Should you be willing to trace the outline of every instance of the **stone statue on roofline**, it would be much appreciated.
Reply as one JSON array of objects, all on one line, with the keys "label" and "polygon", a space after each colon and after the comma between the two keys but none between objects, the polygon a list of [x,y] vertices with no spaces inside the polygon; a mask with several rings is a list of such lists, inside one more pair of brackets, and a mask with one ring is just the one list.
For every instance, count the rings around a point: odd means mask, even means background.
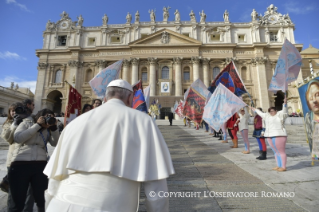
[{"label": "stone statue on roofline", "polygon": [[225,22],[229,22],[229,14],[227,10],[226,9],[223,15],[224,21]]},{"label": "stone statue on roofline", "polygon": [[78,22],[78,26],[82,27],[84,20],[81,14],[78,18],[77,16]]},{"label": "stone statue on roofline", "polygon": [[201,11],[203,12],[199,12],[199,14],[201,18],[200,19],[200,23],[205,23],[206,21],[206,13],[205,15],[204,10]]},{"label": "stone statue on roofline", "polygon": [[192,9],[189,15],[191,20],[191,22],[196,22],[196,18],[194,13]]},{"label": "stone statue on roofline", "polygon": [[140,15],[138,10],[135,14],[135,23],[139,23],[140,19]]},{"label": "stone statue on roofline", "polygon": [[163,21],[166,22],[168,21],[169,15],[169,9],[172,7],[167,6],[169,7],[164,7],[163,10]]},{"label": "stone statue on roofline", "polygon": [[132,16],[128,11],[126,18],[127,21],[125,22],[128,24],[130,24],[132,20]]},{"label": "stone statue on roofline", "polygon": [[174,12],[175,18],[175,22],[180,22],[180,14],[178,10],[176,8],[175,14]]},{"label": "stone statue on roofline", "polygon": [[108,22],[108,17],[105,13],[103,17],[102,16],[103,26],[106,26]]},{"label": "stone statue on roofline", "polygon": [[156,18],[155,13],[156,10],[152,10],[154,9],[150,10],[149,9],[150,17],[151,22],[155,22]]}]

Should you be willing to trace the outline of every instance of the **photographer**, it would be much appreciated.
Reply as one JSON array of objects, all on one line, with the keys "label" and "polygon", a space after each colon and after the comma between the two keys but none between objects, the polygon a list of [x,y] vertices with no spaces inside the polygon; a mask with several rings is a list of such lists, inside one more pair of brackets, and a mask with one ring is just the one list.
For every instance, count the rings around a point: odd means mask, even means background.
[{"label": "photographer", "polygon": [[40,212],[44,211],[45,200],[44,199],[44,192],[47,188],[48,182],[47,178],[43,173],[44,167],[46,166],[48,158],[47,147],[48,141],[52,146],[56,146],[59,138],[59,133],[57,129],[57,121],[54,117],[54,113],[50,110],[44,109],[37,113],[37,115],[33,118],[30,113],[28,117],[22,120],[22,121],[17,128],[14,134],[14,148],[12,156],[12,161],[8,175],[10,188],[13,200],[15,204],[14,208],[9,211],[22,211],[23,209],[29,184],[31,184],[36,204],[37,202],[38,211]]}]

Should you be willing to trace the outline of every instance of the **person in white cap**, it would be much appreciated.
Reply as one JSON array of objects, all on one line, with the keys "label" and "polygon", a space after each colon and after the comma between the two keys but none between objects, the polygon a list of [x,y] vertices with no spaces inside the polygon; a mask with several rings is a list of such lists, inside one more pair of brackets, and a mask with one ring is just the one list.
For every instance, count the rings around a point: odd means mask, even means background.
[{"label": "person in white cap", "polygon": [[124,80],[114,80],[108,85],[105,97],[106,103],[99,107],[80,116],[69,124],[61,134],[58,144],[51,157],[44,171],[49,179],[49,185],[46,194],[46,212],[76,212],[80,211],[109,212],[124,212],[137,211],[139,206],[140,187],[143,182],[146,199],[146,205],[147,211],[153,211],[164,212],[169,211],[168,198],[162,197],[163,192],[168,192],[166,178],[175,173],[169,151],[161,132],[156,125],[148,115],[131,108],[133,96],[132,86]]}]

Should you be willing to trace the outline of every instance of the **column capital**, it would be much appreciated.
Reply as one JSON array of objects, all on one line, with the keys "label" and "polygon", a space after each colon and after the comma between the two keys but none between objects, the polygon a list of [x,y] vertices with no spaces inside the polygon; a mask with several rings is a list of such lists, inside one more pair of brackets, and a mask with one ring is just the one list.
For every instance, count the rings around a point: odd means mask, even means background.
[{"label": "column capital", "polygon": [[70,60],[69,62],[68,60],[68,65],[71,67],[79,67],[79,68],[83,66],[83,62],[74,60]]},{"label": "column capital", "polygon": [[123,62],[123,67],[129,67],[130,63],[130,60],[124,59]]},{"label": "column capital", "polygon": [[203,58],[202,61],[203,65],[208,65],[210,61],[210,58]]},{"label": "column capital", "polygon": [[256,66],[257,62],[256,58],[251,58],[251,61],[250,61],[252,65],[252,66]]},{"label": "column capital", "polygon": [[174,64],[181,64],[183,57],[175,57],[173,58]]},{"label": "column capital", "polygon": [[266,57],[256,57],[255,59],[258,65],[259,64],[265,64],[268,60],[268,58]]},{"label": "column capital", "polygon": [[157,60],[157,58],[149,57],[148,60],[149,64],[152,65],[156,64]]},{"label": "column capital", "polygon": [[97,60],[94,62],[96,67],[97,66],[100,68],[104,68],[106,64],[106,60]]},{"label": "column capital", "polygon": [[131,58],[130,60],[133,66],[134,65],[138,65],[139,63],[139,58]]},{"label": "column capital", "polygon": [[225,60],[226,64],[230,63],[232,61],[237,62],[238,61],[237,57],[231,57],[229,58],[225,58]]},{"label": "column capital", "polygon": [[41,69],[46,69],[48,67],[48,63],[42,63],[38,62],[38,68]]},{"label": "column capital", "polygon": [[201,57],[196,56],[192,56],[194,57],[191,57],[191,62],[194,64],[199,64],[201,59]]}]

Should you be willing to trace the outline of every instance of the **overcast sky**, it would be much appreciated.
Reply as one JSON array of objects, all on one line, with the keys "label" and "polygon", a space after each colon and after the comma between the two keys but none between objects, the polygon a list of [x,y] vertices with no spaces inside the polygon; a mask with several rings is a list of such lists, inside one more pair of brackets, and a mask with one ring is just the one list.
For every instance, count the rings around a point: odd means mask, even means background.
[{"label": "overcast sky", "polygon": [[30,87],[34,93],[37,76],[37,67],[38,59],[35,54],[35,50],[42,48],[43,40],[42,33],[45,29],[46,22],[50,19],[53,22],[59,21],[62,11],[66,11],[75,22],[77,16],[82,14],[84,21],[83,26],[101,26],[104,13],[108,15],[109,19],[109,24],[122,24],[126,22],[126,16],[127,12],[131,12],[134,21],[134,14],[138,10],[140,14],[140,21],[149,21],[148,9],[156,9],[156,14],[157,20],[162,20],[162,12],[163,6],[171,6],[169,21],[174,21],[174,12],[177,8],[181,15],[181,20],[186,21],[190,20],[189,14],[190,10],[194,10],[198,22],[199,20],[198,12],[204,10],[207,16],[206,22],[217,21],[223,21],[223,14],[226,9],[229,11],[230,22],[247,22],[251,21],[250,14],[254,8],[259,13],[263,14],[271,3],[278,7],[278,12],[284,14],[289,13],[292,20],[295,25],[295,37],[296,43],[303,44],[303,49],[308,48],[310,44],[319,49],[319,0],[304,0],[300,1],[292,0],[264,0],[227,0],[223,1],[211,0],[202,1],[198,0],[103,0],[55,0],[51,1],[45,0],[0,0],[0,85],[2,86],[9,87],[11,82],[17,82],[20,87]]}]

